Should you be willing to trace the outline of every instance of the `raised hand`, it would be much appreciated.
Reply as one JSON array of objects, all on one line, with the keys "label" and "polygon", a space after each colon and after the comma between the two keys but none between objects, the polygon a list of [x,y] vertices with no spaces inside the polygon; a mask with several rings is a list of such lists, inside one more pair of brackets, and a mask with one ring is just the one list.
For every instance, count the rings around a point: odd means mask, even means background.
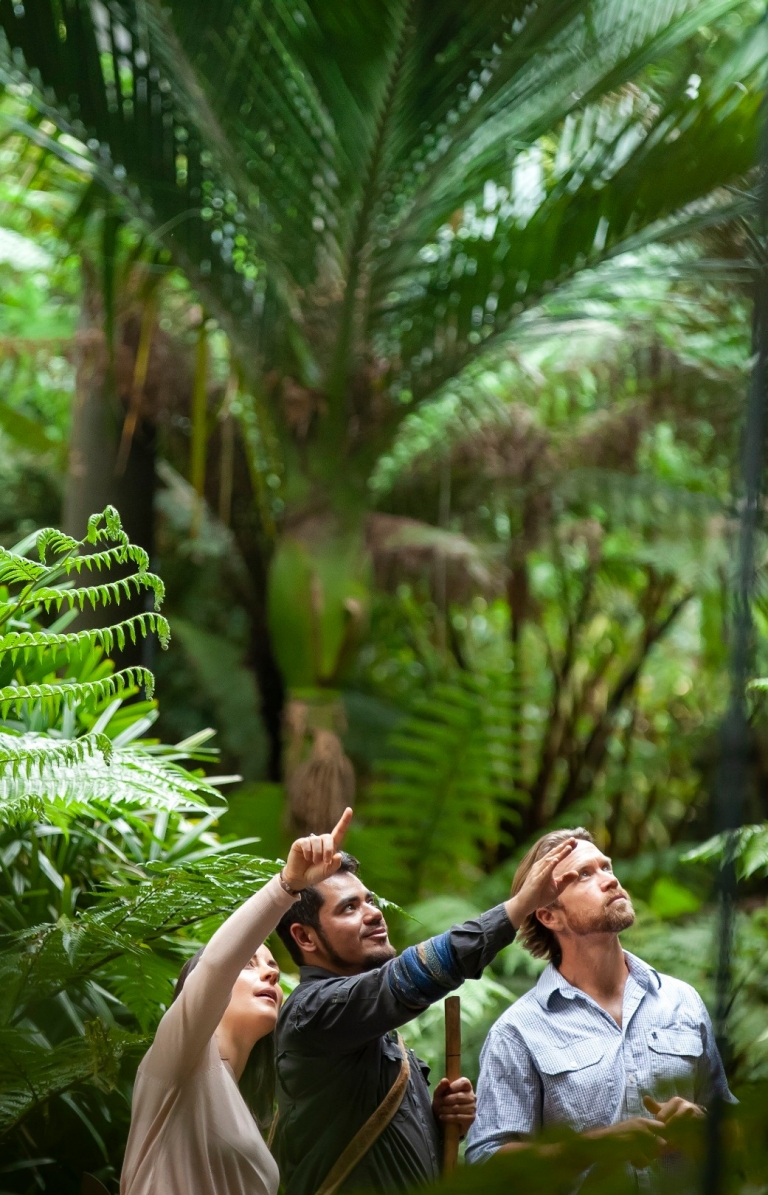
[{"label": "raised hand", "polygon": [[336,872],[341,864],[341,846],[353,816],[353,810],[347,807],[331,833],[310,835],[296,840],[291,847],[286,864],[282,870],[282,878],[292,890],[298,891],[321,882]]},{"label": "raised hand", "polygon": [[572,852],[578,844],[578,840],[570,837],[566,842],[552,849],[533,865],[518,893],[512,896],[507,903],[507,911],[514,927],[518,929],[525,919],[538,908],[546,907],[552,903],[566,886],[577,878],[577,871],[568,870],[555,880],[554,873],[557,868]]}]

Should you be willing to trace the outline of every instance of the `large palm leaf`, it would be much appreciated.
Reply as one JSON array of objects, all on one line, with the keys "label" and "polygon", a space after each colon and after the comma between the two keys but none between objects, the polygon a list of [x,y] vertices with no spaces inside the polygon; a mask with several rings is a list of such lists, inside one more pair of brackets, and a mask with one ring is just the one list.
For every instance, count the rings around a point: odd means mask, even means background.
[{"label": "large palm leaf", "polygon": [[[627,80],[735,5],[733,0],[556,0],[540,5],[485,0],[472,6],[385,0],[364,7],[350,2],[231,0],[215,10],[197,0],[156,3],[28,0],[22,5],[0,0],[0,18],[17,65],[6,64],[5,80],[31,75],[43,86],[39,103],[56,123],[88,141],[105,182],[129,196],[228,320],[252,368],[278,369],[327,394],[324,446],[378,448],[413,397],[423,397],[484,348],[547,289],[575,270],[650,235],[676,235],[707,214],[690,206],[748,169],[753,157],[757,92],[748,90],[766,55],[758,39],[734,80],[723,71],[691,99],[678,79],[655,93],[653,106],[620,90]],[[534,204],[520,181],[521,153],[536,145],[541,176]],[[685,73],[698,65],[694,42]]]}]

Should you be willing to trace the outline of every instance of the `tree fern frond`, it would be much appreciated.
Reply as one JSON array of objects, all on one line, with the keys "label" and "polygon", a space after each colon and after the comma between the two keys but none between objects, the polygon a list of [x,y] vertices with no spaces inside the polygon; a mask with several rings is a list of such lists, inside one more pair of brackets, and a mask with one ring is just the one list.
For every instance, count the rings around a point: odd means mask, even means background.
[{"label": "tree fern frond", "polygon": [[5,717],[12,708],[19,713],[26,702],[40,702],[44,709],[56,712],[63,701],[102,701],[144,686],[148,699],[154,691],[154,675],[147,669],[140,666],[132,666],[98,680],[85,682],[69,681],[65,680],[55,683],[7,685],[0,690],[0,716]]},{"label": "tree fern frond", "polygon": [[123,528],[119,513],[113,505],[107,505],[101,513],[94,513],[88,518],[86,541],[90,543],[97,543],[100,539],[107,538],[128,544],[128,538]]},{"label": "tree fern frond", "polygon": [[[15,810],[15,819],[28,808],[44,809],[49,817],[65,823],[75,816],[126,816],[133,812],[151,810],[178,810],[209,814],[211,805],[222,807],[222,798],[217,788],[185,768],[180,761],[188,757],[172,748],[143,748],[139,745],[117,746],[108,740],[110,746],[66,762],[53,749],[28,776],[15,775],[10,768],[0,776],[0,805],[4,818],[11,820],[10,811]],[[32,747],[36,746],[39,738],[35,735]],[[20,736],[20,741],[33,736]]]},{"label": "tree fern frond", "polygon": [[[683,862],[716,862],[722,867],[726,858],[731,857],[735,861],[739,877],[745,879],[755,876],[768,876],[768,822],[741,826],[734,834],[718,834],[682,856]],[[750,687],[757,688],[768,687],[759,681],[754,681]]]},{"label": "tree fern frond", "polygon": [[133,596],[132,587],[137,595],[144,589],[153,591],[155,610],[159,610],[164,597],[165,589],[162,580],[152,572],[141,572],[113,581],[105,582],[95,586],[85,586],[74,589],[61,589],[50,586],[41,586],[13,601],[3,604],[6,609],[16,609],[20,612],[41,605],[47,612],[53,607],[60,610],[65,603],[70,610],[76,608],[83,610],[87,602],[94,610],[100,605],[119,604],[122,598],[129,599]]},{"label": "tree fern frond", "polygon": [[65,555],[76,551],[82,546],[80,542],[56,528],[49,527],[41,529],[36,540],[36,545],[41,563],[46,566],[46,555],[49,548],[54,554]]},{"label": "tree fern frond", "polygon": [[28,584],[48,574],[48,570],[46,566],[30,559],[12,552],[0,546],[0,584],[6,585],[19,584]]},{"label": "tree fern frond", "polygon": [[74,654],[87,647],[99,645],[109,656],[116,646],[122,651],[128,641],[134,644],[151,633],[157,634],[161,647],[166,648],[170,640],[170,626],[163,616],[153,612],[148,612],[135,615],[117,624],[103,628],[70,633],[51,634],[42,630],[17,632],[11,631],[0,637],[0,655],[9,653],[14,664],[17,660],[41,659],[46,652],[56,654],[59,650]]},{"label": "tree fern frond", "polygon": [[149,864],[150,878],[128,883],[105,895],[101,903],[71,919],[62,918],[59,922],[23,932],[12,939],[12,948],[0,952],[0,1023],[22,1020],[31,1007],[98,974],[99,969],[129,951],[143,951],[142,943],[157,941],[176,930],[229,911],[241,904],[274,874],[280,863],[235,854],[209,857],[196,864],[170,866],[162,864]]},{"label": "tree fern frond", "polygon": [[137,545],[128,544],[114,547],[99,552],[67,557],[64,563],[64,568],[66,573],[76,572],[80,575],[84,568],[92,572],[110,568],[113,563],[123,564],[130,560],[137,565],[140,573],[145,573],[149,566],[149,557],[145,550]]},{"label": "tree fern frond", "polygon": [[[374,872],[377,885],[405,901],[449,879],[453,887],[480,864],[484,850],[496,845],[502,832],[501,824],[515,820],[515,805],[520,802],[513,783],[514,734],[511,687],[507,676],[485,681],[462,675],[456,682],[437,684],[390,736],[388,744],[392,757],[381,763],[369,797],[359,814],[366,828],[358,830],[354,846],[365,856],[366,870]],[[370,861],[365,847],[370,837]]]},{"label": "tree fern frond", "polygon": [[89,734],[73,740],[57,740],[45,735],[29,734],[15,735],[0,731],[0,793],[5,779],[9,777],[14,780],[23,775],[28,779],[34,774],[40,776],[54,764],[67,770],[92,759],[98,751],[108,763],[112,756],[112,741],[104,734]]},{"label": "tree fern frond", "polygon": [[33,1028],[0,1028],[0,1136],[6,1134],[23,1120],[29,1112],[87,1079],[95,1080],[102,1086],[111,1086],[116,1082],[121,1059],[129,1052],[138,1054],[147,1048],[148,1039],[117,1029],[108,1029],[96,1021],[86,1023],[84,1035],[68,1038],[58,1045],[51,1045],[42,1034]]}]

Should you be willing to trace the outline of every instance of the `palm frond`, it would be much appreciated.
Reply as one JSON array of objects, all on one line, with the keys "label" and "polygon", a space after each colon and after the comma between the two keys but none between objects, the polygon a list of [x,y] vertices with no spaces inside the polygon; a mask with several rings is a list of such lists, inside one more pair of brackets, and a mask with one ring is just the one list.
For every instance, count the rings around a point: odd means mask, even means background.
[{"label": "palm frond", "polygon": [[[116,0],[96,8],[77,0],[62,9],[51,0],[32,0],[24,6],[2,0],[0,20],[16,59],[4,68],[8,81],[34,78],[48,91],[34,100],[52,121],[89,144],[104,184],[122,191],[210,298],[249,355],[340,396],[358,363],[374,354],[389,367],[390,420],[402,418],[405,394],[430,395],[441,378],[478,354],[547,289],[582,267],[649,237],[678,236],[723,215],[724,205],[696,209],[713,188],[731,181],[751,166],[765,50],[758,37],[692,99],[679,79],[643,106],[623,87],[648,65],[739,5],[737,0],[558,0],[545,6],[484,0],[469,11],[456,0],[438,7],[409,0],[385,0],[364,12],[351,2],[227,0],[214,19],[204,3]],[[524,216],[519,183],[534,154],[543,164],[543,200]]]},{"label": "palm frond", "polygon": [[678,96],[653,116],[631,109],[621,96],[604,101],[564,128],[555,144],[536,146],[519,156],[519,170],[510,187],[486,180],[483,197],[465,206],[459,224],[436,226],[426,243],[408,245],[410,261],[383,258],[373,278],[372,301],[379,314],[379,352],[396,363],[390,383],[392,396],[417,397],[432,393],[467,362],[505,336],[524,311],[536,305],[554,285],[561,286],[582,269],[655,241],[674,240],[742,213],[744,198],[724,193],[712,196],[721,180],[744,176],[754,162],[761,90],[757,83],[734,103],[733,88],[723,85],[699,107]]}]

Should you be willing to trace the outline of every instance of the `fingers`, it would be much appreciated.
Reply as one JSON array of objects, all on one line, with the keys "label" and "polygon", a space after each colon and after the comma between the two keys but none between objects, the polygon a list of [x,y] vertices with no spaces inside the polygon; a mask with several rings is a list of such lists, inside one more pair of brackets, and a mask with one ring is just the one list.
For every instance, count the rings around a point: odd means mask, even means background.
[{"label": "fingers", "polygon": [[557,888],[558,892],[562,891],[567,886],[578,878],[578,873],[575,869],[567,872],[562,876],[553,880]]},{"label": "fingers", "polygon": [[544,856],[541,861],[544,866],[545,874],[552,875],[557,866],[571,854],[575,848],[578,840],[571,838],[557,848],[555,848]]},{"label": "fingers", "polygon": [[455,1080],[449,1082],[451,1093],[469,1092],[473,1094],[473,1089],[471,1081],[465,1077],[461,1077]]},{"label": "fingers", "polygon": [[476,1104],[475,1098],[464,1094],[456,1096],[447,1095],[441,1103],[441,1113],[465,1116],[474,1112]]},{"label": "fingers", "polygon": [[353,817],[353,811],[351,807],[347,807],[342,814],[338,822],[332,831],[332,835],[334,846],[334,850],[338,851],[342,844],[347,831]]},{"label": "fingers", "polygon": [[327,875],[331,873],[335,849],[332,834],[328,833],[320,836],[322,852],[322,859],[324,874]]},{"label": "fingers", "polygon": [[644,1107],[655,1116],[656,1116],[663,1106],[650,1095],[643,1096]]}]

